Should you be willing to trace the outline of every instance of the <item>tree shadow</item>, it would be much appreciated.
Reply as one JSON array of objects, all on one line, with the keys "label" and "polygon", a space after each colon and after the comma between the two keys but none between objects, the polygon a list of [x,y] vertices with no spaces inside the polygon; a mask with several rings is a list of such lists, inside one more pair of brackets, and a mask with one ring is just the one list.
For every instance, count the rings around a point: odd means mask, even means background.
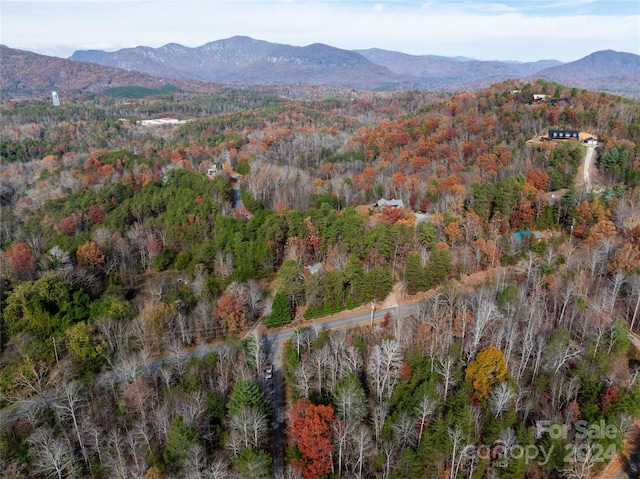
[{"label": "tree shadow", "polygon": [[633,448],[627,458],[625,458],[622,464],[622,470],[626,473],[629,478],[636,478],[640,477],[640,431],[634,435]]}]

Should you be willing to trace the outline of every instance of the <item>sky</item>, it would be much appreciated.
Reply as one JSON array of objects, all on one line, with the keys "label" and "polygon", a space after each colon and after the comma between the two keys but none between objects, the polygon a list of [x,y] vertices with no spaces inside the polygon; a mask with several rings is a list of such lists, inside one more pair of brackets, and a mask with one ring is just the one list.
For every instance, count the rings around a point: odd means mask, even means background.
[{"label": "sky", "polygon": [[0,43],[11,47],[66,59],[76,50],[96,49],[109,51],[138,46],[159,47],[168,43],[178,43],[188,47],[197,47],[212,41],[243,35],[259,40],[298,46],[321,43],[348,50],[378,48],[416,55],[460,56],[482,60],[525,61],[553,59],[565,62],[575,61],[597,51],[608,49],[640,54],[640,0],[499,0],[477,1],[453,0],[348,0],[233,0],[155,0],[151,1],[129,0],[0,0]]}]

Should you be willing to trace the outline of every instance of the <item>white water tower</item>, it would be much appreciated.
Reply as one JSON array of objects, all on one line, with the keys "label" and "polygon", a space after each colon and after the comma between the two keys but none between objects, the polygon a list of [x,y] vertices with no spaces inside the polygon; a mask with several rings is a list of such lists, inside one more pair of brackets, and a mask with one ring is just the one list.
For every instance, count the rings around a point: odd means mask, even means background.
[{"label": "white water tower", "polygon": [[60,106],[60,102],[59,97],[56,91],[52,91],[52,95],[53,105],[56,106]]}]

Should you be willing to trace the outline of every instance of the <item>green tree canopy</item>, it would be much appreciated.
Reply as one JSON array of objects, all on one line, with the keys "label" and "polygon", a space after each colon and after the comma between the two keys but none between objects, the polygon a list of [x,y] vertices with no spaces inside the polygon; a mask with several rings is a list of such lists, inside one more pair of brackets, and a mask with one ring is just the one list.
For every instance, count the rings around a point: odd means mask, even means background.
[{"label": "green tree canopy", "polygon": [[294,319],[289,300],[282,291],[278,291],[275,296],[272,305],[272,313],[264,318],[264,323],[269,327],[276,327],[288,324]]},{"label": "green tree canopy", "polygon": [[231,393],[227,408],[230,415],[237,413],[242,407],[254,407],[267,414],[269,413],[269,408],[268,403],[260,391],[259,388],[248,379],[239,379],[236,383]]},{"label": "green tree canopy", "polygon": [[242,479],[267,479],[271,478],[271,458],[266,452],[254,448],[250,446],[242,451],[238,456],[234,462],[235,470]]},{"label": "green tree canopy", "polygon": [[48,340],[53,335],[60,334],[75,323],[87,319],[89,312],[90,297],[82,290],[75,288],[55,274],[49,274],[35,281],[24,282],[15,287],[7,299],[3,313],[4,321],[11,336],[20,332],[26,333],[40,340]]},{"label": "green tree canopy", "polygon": [[301,275],[301,268],[299,263],[294,260],[287,260],[282,265],[278,273],[278,279],[279,289],[290,298],[294,298],[303,293],[303,285]]},{"label": "green tree canopy", "polygon": [[179,413],[170,424],[167,436],[163,457],[168,470],[175,473],[180,470],[187,454],[192,445],[197,444],[198,440],[198,436],[196,431],[185,424],[182,416]]}]

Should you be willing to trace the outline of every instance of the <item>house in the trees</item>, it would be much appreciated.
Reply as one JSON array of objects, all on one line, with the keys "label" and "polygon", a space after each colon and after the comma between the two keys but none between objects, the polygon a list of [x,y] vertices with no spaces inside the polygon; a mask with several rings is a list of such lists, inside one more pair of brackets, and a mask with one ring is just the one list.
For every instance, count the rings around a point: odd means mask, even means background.
[{"label": "house in the trees", "polygon": [[395,208],[404,208],[404,204],[402,199],[394,199],[388,200],[384,199],[380,199],[376,204],[377,207],[381,208],[387,206],[391,206]]},{"label": "house in the trees", "polygon": [[139,123],[144,126],[155,126],[174,125],[178,125],[183,124],[188,122],[185,120],[181,120],[173,118],[166,118],[143,120]]},{"label": "house in the trees", "polygon": [[527,241],[539,242],[545,239],[545,237],[543,233],[539,231],[519,230],[511,235],[511,243],[514,248],[519,249],[525,245]]},{"label": "house in the trees", "polygon": [[584,139],[584,143],[588,146],[597,146],[598,142],[599,141],[595,138],[591,137]]},{"label": "house in the trees", "polygon": [[418,212],[414,213],[415,218],[415,222],[416,224],[428,221],[429,219],[429,215],[424,213],[416,213]]},{"label": "house in the trees", "polygon": [[549,130],[548,140],[557,140],[574,139],[579,140],[579,130]]},{"label": "house in the trees", "polygon": [[325,271],[324,267],[321,263],[317,263],[312,265],[306,266],[301,271],[303,278],[308,278],[309,276],[318,275],[322,275]]},{"label": "house in the trees", "polygon": [[208,168],[207,173],[207,177],[212,180],[213,180],[218,172],[218,168],[216,164],[215,163],[212,167]]}]

